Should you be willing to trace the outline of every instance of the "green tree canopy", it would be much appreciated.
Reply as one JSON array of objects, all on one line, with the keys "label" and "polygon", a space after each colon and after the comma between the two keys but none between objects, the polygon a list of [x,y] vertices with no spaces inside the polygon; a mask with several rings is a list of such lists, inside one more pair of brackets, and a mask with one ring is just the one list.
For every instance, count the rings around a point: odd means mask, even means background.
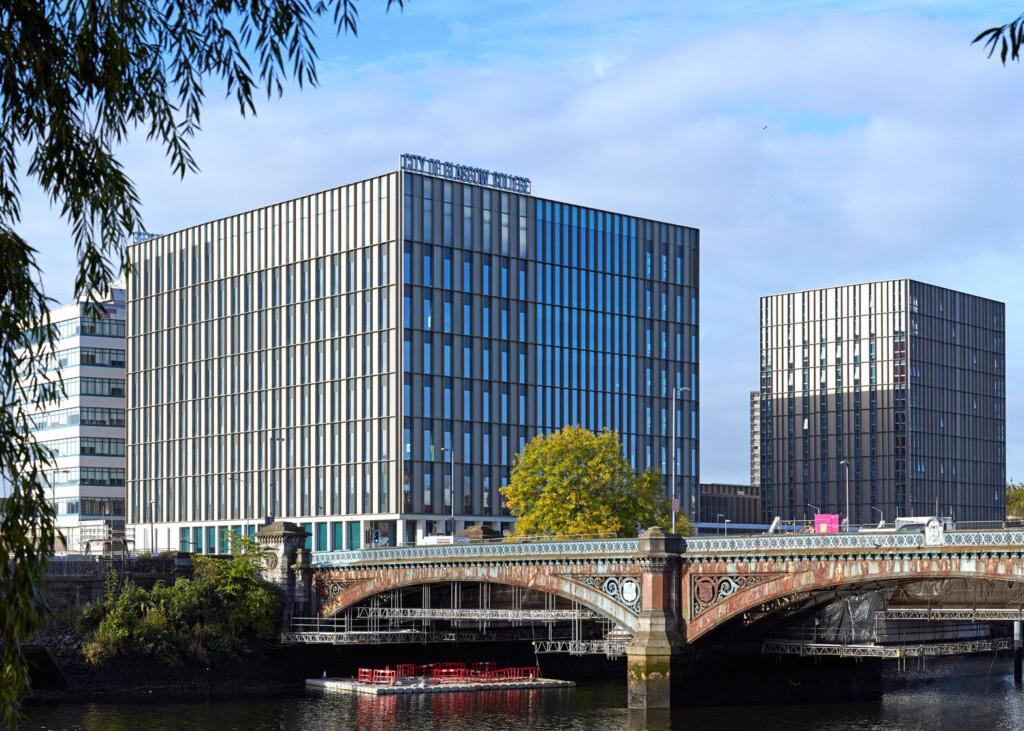
[{"label": "green tree canopy", "polygon": [[[510,510],[517,519],[515,535],[612,533],[626,537],[637,535],[637,530],[657,525],[667,527],[670,522],[670,507],[659,471],[648,470],[637,475],[623,454],[619,433],[607,430],[599,434],[577,427],[567,426],[560,431],[534,437],[515,459],[509,485],[500,489]],[[688,523],[677,518],[677,529],[688,533]]]},{"label": "green tree canopy", "polygon": [[[26,403],[17,385],[19,373],[38,371],[54,341],[51,327],[39,343],[22,332],[27,325],[48,325],[48,305],[32,245],[18,234],[23,180],[35,180],[69,226],[77,255],[76,297],[102,292],[126,267],[124,243],[133,231],[144,230],[136,188],[118,158],[119,150],[133,131],[162,146],[173,170],[179,176],[199,169],[190,151],[190,141],[199,130],[206,83],[214,83],[236,101],[242,114],[254,113],[259,93],[280,95],[287,81],[316,85],[315,23],[324,18],[339,32],[356,32],[356,0],[71,0],[48,2],[14,0],[0,3],[0,479],[11,491],[0,515],[0,715],[9,726],[17,725],[20,695],[28,688],[28,671],[20,644],[41,626],[47,612],[42,577],[55,535],[53,508],[48,504],[37,465],[46,458],[30,435]],[[403,0],[387,0],[387,7],[403,4]]]},{"label": "green tree canopy", "polygon": [[1018,483],[1014,483],[1011,478],[1007,485],[1006,506],[1006,516],[1020,519],[1024,518],[1024,482]]}]

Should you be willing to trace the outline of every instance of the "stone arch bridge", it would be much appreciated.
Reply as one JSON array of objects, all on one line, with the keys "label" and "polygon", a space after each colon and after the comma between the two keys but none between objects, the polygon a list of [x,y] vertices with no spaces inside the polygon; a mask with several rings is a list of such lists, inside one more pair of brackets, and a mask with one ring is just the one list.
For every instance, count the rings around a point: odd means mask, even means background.
[{"label": "stone arch bridge", "polygon": [[370,599],[399,589],[462,582],[527,589],[580,605],[632,637],[627,650],[630,707],[644,708],[668,707],[672,661],[691,644],[732,622],[750,623],[778,612],[825,602],[838,596],[926,580],[964,578],[1018,584],[1016,612],[1024,611],[1024,530],[952,531],[933,533],[876,533],[800,534],[682,538],[653,527],[636,539],[525,543],[502,542],[313,553],[309,563],[282,555],[281,570],[290,565],[302,591],[293,592],[304,613],[327,619]]}]

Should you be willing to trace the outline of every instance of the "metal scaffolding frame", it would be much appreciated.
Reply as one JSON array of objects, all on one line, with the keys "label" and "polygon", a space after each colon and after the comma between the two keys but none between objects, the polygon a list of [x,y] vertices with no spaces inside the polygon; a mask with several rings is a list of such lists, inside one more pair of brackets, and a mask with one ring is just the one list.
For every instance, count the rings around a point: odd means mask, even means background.
[{"label": "metal scaffolding frame", "polygon": [[[612,657],[622,655],[632,636],[597,612],[573,600],[518,586],[507,586],[499,596],[488,582],[453,582],[442,584],[423,584],[408,594],[409,587],[382,592],[332,617],[294,617],[289,631],[280,636],[284,644],[373,644],[531,640],[540,652],[567,652],[573,654],[602,654]],[[405,603],[421,605],[404,607]]]},{"label": "metal scaffolding frame", "polygon": [[632,638],[624,639],[576,640],[543,640],[534,642],[535,653],[567,653],[571,655],[602,654],[610,658],[623,656]]},{"label": "metal scaffolding frame", "polygon": [[[414,630],[329,632],[331,631],[297,631],[282,633],[280,639],[283,644],[377,645],[386,644],[419,644],[449,642],[463,643],[468,642],[532,641],[537,634],[530,628],[496,628],[485,632],[448,630],[426,631]],[[556,632],[557,636],[568,632]]]},{"label": "metal scaffolding frame", "polygon": [[879,613],[887,620],[933,620],[990,621],[1024,621],[1024,611],[1020,608],[1009,609],[985,608],[888,608]]},{"label": "metal scaffolding frame", "polygon": [[1008,638],[926,643],[907,645],[867,645],[806,643],[769,640],[762,643],[762,654],[772,654],[811,656],[868,657],[890,659],[931,656],[954,655],[1011,649],[1013,645],[1012,640]]},{"label": "metal scaffolding frame", "polygon": [[355,607],[356,618],[440,620],[471,620],[529,622],[536,621],[548,622],[557,621],[572,621],[586,619],[597,619],[601,616],[595,612],[583,608],[573,609],[469,609],[435,608],[367,607]]}]

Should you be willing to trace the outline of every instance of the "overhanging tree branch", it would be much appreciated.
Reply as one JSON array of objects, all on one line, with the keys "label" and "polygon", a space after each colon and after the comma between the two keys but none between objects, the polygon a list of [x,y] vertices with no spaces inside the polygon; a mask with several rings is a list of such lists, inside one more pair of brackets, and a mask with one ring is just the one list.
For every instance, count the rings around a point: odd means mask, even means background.
[{"label": "overhanging tree branch", "polygon": [[1024,12],[1011,22],[1002,26],[990,28],[982,32],[971,43],[983,42],[983,47],[987,49],[989,59],[998,49],[1001,61],[1005,66],[1008,57],[1014,61],[1019,61],[1021,47],[1024,46]]},{"label": "overhanging tree branch", "polygon": [[[38,183],[70,228],[77,256],[76,297],[90,298],[90,312],[98,314],[94,300],[127,267],[124,243],[133,231],[143,229],[140,200],[134,184],[118,158],[118,149],[135,129],[161,145],[176,176],[199,170],[189,144],[200,128],[206,81],[220,80],[243,116],[256,113],[255,98],[259,91],[280,96],[287,82],[316,85],[316,22],[331,21],[337,34],[356,33],[356,3],[352,0],[72,0],[51,3],[17,0],[0,3],[0,401],[0,478],[11,487],[0,525],[0,715],[7,725],[15,727],[29,676],[20,645],[42,625],[47,611],[41,583],[55,535],[53,510],[46,498],[46,481],[39,468],[48,457],[31,437],[27,402],[17,390],[18,376],[38,371],[55,338],[49,327],[42,339],[28,340],[24,329],[48,322],[48,307],[33,249],[17,232],[21,213],[18,151],[28,157],[24,174]],[[403,0],[387,0],[386,7],[403,6]]]}]

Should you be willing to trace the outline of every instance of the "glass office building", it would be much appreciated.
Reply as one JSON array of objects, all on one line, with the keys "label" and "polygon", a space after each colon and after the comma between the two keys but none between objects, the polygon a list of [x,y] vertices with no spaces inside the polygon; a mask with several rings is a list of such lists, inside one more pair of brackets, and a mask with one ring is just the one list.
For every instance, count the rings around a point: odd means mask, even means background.
[{"label": "glass office building", "polygon": [[[269,515],[306,525],[315,551],[410,543],[437,532],[476,525],[508,530],[513,522],[500,495],[515,456],[532,436],[570,424],[620,430],[626,455],[638,470],[652,466],[671,473],[671,390],[688,385],[690,398],[677,400],[678,494],[695,488],[698,477],[697,283],[698,232],[694,229],[552,201],[485,185],[403,170],[152,238],[130,248],[134,271],[129,282],[129,519],[136,524],[152,521],[160,542],[204,552],[222,551],[225,531],[252,533]],[[153,500],[158,507],[151,519],[145,507]]]},{"label": "glass office building", "polygon": [[[58,551],[103,550],[103,536],[125,524],[125,309],[125,291],[122,283],[114,285],[100,300],[99,314],[88,310],[84,300],[51,310],[50,320],[56,340],[55,348],[42,359],[42,368],[30,374],[23,372],[20,383],[25,401],[30,403],[30,420],[34,439],[51,454],[52,461],[40,469],[62,536],[55,547]],[[38,343],[44,339],[42,330],[34,331]]]},{"label": "glass office building", "polygon": [[763,518],[806,519],[816,512],[845,513],[848,493],[851,524],[877,523],[900,516],[940,514],[961,521],[1003,520],[1005,513],[1005,320],[1003,303],[909,280],[891,280],[761,297],[761,379],[760,383],[761,475]]}]

